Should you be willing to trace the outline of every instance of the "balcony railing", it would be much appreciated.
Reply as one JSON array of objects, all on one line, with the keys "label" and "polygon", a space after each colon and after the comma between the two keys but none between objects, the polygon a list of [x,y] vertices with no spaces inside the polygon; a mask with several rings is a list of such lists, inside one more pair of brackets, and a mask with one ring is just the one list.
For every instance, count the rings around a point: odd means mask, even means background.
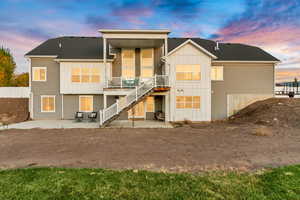
[{"label": "balcony railing", "polygon": [[133,78],[117,77],[111,77],[110,80],[107,80],[105,89],[106,88],[134,88],[141,85],[147,81],[151,79],[152,79],[155,87],[162,87],[169,86],[169,79],[167,75],[155,75],[154,77],[148,78],[137,77]]}]

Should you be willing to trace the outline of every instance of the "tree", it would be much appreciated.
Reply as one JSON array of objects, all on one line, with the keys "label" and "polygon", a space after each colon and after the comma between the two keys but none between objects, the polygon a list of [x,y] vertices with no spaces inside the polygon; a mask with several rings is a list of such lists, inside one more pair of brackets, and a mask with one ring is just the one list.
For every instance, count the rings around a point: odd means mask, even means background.
[{"label": "tree", "polygon": [[12,55],[10,52],[10,50],[2,47],[0,49],[0,86],[11,86],[13,79],[13,77],[14,71],[16,67],[16,63],[15,63]]},{"label": "tree", "polygon": [[23,73],[15,75],[14,76],[12,86],[19,87],[28,87],[29,85],[29,73],[25,72],[27,73]]}]

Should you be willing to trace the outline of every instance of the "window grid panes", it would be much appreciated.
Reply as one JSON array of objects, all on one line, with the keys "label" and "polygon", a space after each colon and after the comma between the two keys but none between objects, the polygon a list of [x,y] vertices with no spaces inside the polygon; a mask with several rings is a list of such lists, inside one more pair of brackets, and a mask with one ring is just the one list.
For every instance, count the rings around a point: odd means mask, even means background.
[{"label": "window grid panes", "polygon": [[80,108],[78,109],[82,112],[92,112],[93,110],[93,97],[91,96],[80,96],[79,98],[79,102]]},{"label": "window grid panes", "polygon": [[42,96],[41,99],[41,104],[42,104],[41,106],[42,110],[40,111],[45,112],[55,112],[55,97],[53,96]]},{"label": "window grid panes", "polygon": [[149,112],[154,112],[154,97],[147,97],[146,102],[146,111]]},{"label": "window grid panes", "polygon": [[46,68],[34,67],[33,70],[33,81],[46,81]]},{"label": "window grid panes", "polygon": [[176,108],[179,109],[200,109],[200,96],[177,96],[176,99]]},{"label": "window grid panes", "polygon": [[223,66],[214,66],[216,67],[212,67],[211,72],[211,80],[223,80]]},{"label": "window grid panes", "polygon": [[154,61],[153,54],[153,50],[152,48],[150,49],[141,49],[141,76],[144,77],[149,78],[153,76]]},{"label": "window grid panes", "polygon": [[177,65],[176,68],[176,80],[201,80],[201,69],[200,65]]},{"label": "window grid panes", "polygon": [[71,71],[71,81],[74,83],[100,83],[100,69],[96,67],[73,67]]},{"label": "window grid panes", "polygon": [[133,49],[122,49],[122,76],[128,78],[134,78],[135,76],[135,50]]}]

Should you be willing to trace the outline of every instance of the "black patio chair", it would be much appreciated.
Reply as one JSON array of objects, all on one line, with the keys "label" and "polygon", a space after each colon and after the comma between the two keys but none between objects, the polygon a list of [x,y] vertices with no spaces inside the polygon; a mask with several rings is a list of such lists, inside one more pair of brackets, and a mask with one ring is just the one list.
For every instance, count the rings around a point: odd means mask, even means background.
[{"label": "black patio chair", "polygon": [[91,112],[90,114],[89,112],[88,118],[89,118],[91,122],[95,122],[97,118],[97,112]]},{"label": "black patio chair", "polygon": [[83,112],[76,112],[75,114],[75,118],[77,122],[81,122],[84,118],[84,116]]}]

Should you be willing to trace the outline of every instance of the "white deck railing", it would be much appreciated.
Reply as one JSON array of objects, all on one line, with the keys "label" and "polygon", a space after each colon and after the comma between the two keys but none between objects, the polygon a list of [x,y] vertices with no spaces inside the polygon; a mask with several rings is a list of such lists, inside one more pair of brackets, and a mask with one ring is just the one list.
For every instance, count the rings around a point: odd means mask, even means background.
[{"label": "white deck railing", "polygon": [[100,126],[101,126],[107,121],[116,115],[118,115],[120,112],[133,103],[137,101],[151,90],[156,87],[168,87],[169,85],[169,80],[167,75],[155,75],[154,77],[142,82],[137,86],[136,85],[134,90],[133,88],[132,91],[124,97],[123,97],[107,108],[104,109],[99,111],[100,121]]}]

